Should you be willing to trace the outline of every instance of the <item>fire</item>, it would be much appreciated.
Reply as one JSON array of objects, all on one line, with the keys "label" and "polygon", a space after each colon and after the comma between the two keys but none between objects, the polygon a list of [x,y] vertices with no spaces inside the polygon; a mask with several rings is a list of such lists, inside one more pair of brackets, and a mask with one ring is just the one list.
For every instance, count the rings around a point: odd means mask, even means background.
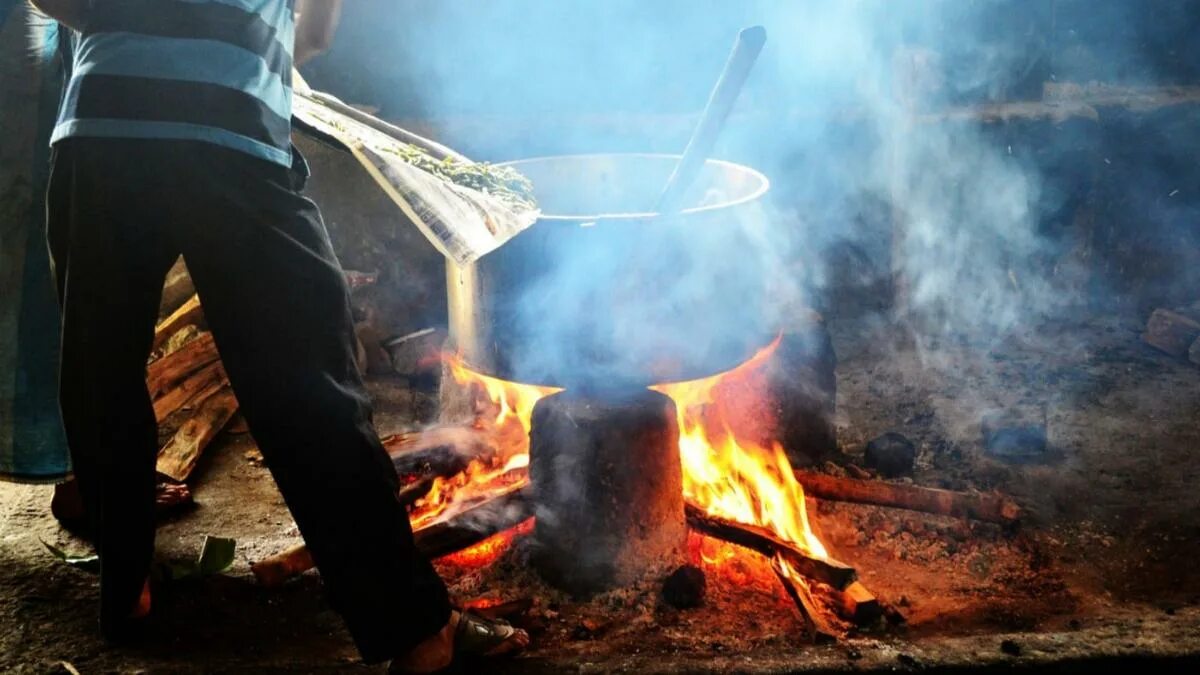
[{"label": "fire", "polygon": [[769,448],[739,436],[732,430],[726,400],[720,395],[723,388],[735,389],[740,379],[751,377],[770,357],[780,343],[778,338],[748,361],[732,370],[695,381],[658,385],[651,388],[672,397],[677,409],[685,497],[715,516],[767,528],[783,539],[818,557],[827,557],[827,551],[809,526],[803,489],[796,479],[781,445],[774,441]]},{"label": "fire", "polygon": [[[731,404],[747,391],[762,397],[762,389],[755,386],[755,377],[780,344],[779,337],[746,362],[729,371],[699,380],[651,386],[674,400],[677,410],[685,498],[715,516],[766,528],[811,555],[824,558],[828,553],[809,525],[803,491],[780,444],[755,441],[738,424]],[[421,511],[413,526],[443,517],[452,505],[518,487],[511,481],[496,486],[497,481],[528,465],[528,439],[533,408],[539,399],[559,390],[552,388],[519,384],[482,375],[466,367],[458,357],[448,356],[448,365],[458,383],[479,386],[490,401],[493,412],[482,421],[496,432],[498,457],[473,462],[467,471],[436,486],[437,496],[429,501],[438,504],[436,512]],[[528,480],[525,471],[520,471],[520,484]],[[716,558],[727,558],[729,554],[721,550]]]},{"label": "fire", "polygon": [[515,538],[532,533],[534,519],[530,518],[514,527],[496,534],[472,546],[445,557],[445,562],[464,567],[483,567],[492,563],[508,550]]},{"label": "fire", "polygon": [[557,388],[516,383],[480,374],[466,367],[461,358],[453,355],[447,355],[447,361],[453,376],[458,383],[465,385],[479,385],[487,395],[496,411],[491,420],[492,425],[498,432],[511,431],[514,426],[518,425],[525,438],[525,449],[527,453],[527,438],[531,428],[531,420],[533,409],[538,400],[561,390]]},{"label": "fire", "polygon": [[456,356],[446,355],[446,361],[454,378],[461,384],[478,387],[489,408],[476,422],[486,430],[494,445],[495,454],[472,460],[463,472],[447,478],[435,478],[428,493],[415,503],[410,517],[413,528],[418,529],[449,518],[469,507],[523,486],[527,481],[529,433],[533,408],[539,399],[561,390],[555,388],[520,384],[482,375],[471,370]]}]

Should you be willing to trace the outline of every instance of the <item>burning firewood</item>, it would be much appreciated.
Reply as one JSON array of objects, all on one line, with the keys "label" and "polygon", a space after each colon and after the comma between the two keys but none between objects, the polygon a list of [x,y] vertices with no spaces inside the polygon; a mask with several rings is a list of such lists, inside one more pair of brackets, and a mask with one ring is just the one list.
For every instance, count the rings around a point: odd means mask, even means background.
[{"label": "burning firewood", "polygon": [[689,503],[685,508],[688,525],[696,531],[751,549],[771,558],[780,557],[799,574],[807,578],[824,583],[836,589],[845,589],[858,578],[854,568],[832,559],[815,557],[803,551],[796,546],[779,538],[767,529],[757,526],[734,522],[712,516],[699,507]]},{"label": "burning firewood", "polygon": [[[451,517],[414,532],[414,539],[418,549],[429,558],[438,558],[471,546],[497,533],[518,525],[533,515],[533,506],[530,487],[526,486],[466,509]],[[301,544],[257,562],[250,567],[259,583],[268,588],[278,587],[288,580],[314,567],[315,563],[305,545]]]},{"label": "burning firewood", "polygon": [[859,581],[855,581],[841,591],[832,591],[832,595],[837,602],[837,609],[841,617],[858,625],[866,625],[876,620],[884,614],[883,604]]},{"label": "burning firewood", "polygon": [[978,520],[1012,526],[1022,518],[1023,511],[1012,499],[996,494],[976,494],[878,481],[836,477],[817,473],[796,471],[796,475],[808,495],[831,500],[869,504],[958,517],[967,517]]},{"label": "burning firewood", "polygon": [[389,454],[399,475],[426,475],[447,477],[462,471],[472,459],[494,455],[496,451],[489,433],[473,427],[456,425],[434,427],[426,430],[400,433],[382,439],[382,443]]},{"label": "burning firewood", "polygon": [[156,467],[158,473],[178,482],[184,482],[193,470],[203,450],[226,424],[237,410],[239,404],[228,385],[223,385],[217,391],[200,401],[195,414],[182,424],[172,439],[159,451]]},{"label": "burning firewood", "polygon": [[827,642],[837,640],[845,636],[846,632],[835,625],[830,619],[824,609],[815,599],[807,587],[801,582],[792,578],[785,570],[778,557],[772,559],[772,568],[787,593],[791,599],[799,617],[806,627],[808,633],[813,642]]}]

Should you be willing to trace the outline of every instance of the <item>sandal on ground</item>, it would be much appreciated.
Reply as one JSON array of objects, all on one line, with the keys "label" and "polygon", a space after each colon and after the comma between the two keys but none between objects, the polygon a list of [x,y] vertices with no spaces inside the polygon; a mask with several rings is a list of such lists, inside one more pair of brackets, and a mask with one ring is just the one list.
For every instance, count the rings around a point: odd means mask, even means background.
[{"label": "sandal on ground", "polygon": [[[451,662],[447,667],[433,672],[440,674],[481,672],[477,668],[480,661],[508,658],[520,653],[528,644],[528,634],[503,620],[487,618],[467,611],[455,609],[451,621],[456,623],[453,629],[453,642]],[[405,673],[410,672],[394,662],[389,673]]]},{"label": "sandal on ground", "polygon": [[502,619],[490,619],[471,612],[461,611],[455,631],[454,653],[456,657],[473,658],[489,658],[510,657],[525,648],[517,644],[506,649],[506,645],[511,645],[522,636],[528,641],[527,634]]}]

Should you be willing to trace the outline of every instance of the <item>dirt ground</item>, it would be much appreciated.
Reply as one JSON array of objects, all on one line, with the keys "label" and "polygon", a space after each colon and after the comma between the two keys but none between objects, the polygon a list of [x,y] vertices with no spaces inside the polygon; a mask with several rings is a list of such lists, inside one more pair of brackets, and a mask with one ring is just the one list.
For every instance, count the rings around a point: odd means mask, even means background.
[{"label": "dirt ground", "polygon": [[[998,670],[1021,664],[1059,672],[1091,670],[1101,658],[1109,665],[1195,673],[1200,652],[1200,570],[1191,564],[1200,554],[1200,496],[1194,488],[1200,469],[1200,369],[1152,350],[1137,339],[1143,322],[1133,316],[1045,326],[995,345],[960,336],[916,345],[886,323],[862,319],[831,323],[838,358],[838,439],[849,461],[858,461],[866,441],[888,430],[903,433],[919,447],[914,483],[960,489],[998,489],[1014,496],[1031,514],[1020,531],[895,510],[847,504],[811,503],[816,526],[835,556],[856,566],[865,585],[906,614],[908,624],[865,631],[839,644],[807,645],[799,623],[763,561],[747,553],[722,563],[704,563],[709,589],[704,607],[681,611],[664,606],[655,583],[577,602],[545,587],[525,566],[527,551],[519,538],[491,565],[452,559],[438,563],[457,599],[530,597],[536,603],[524,619],[536,641],[529,655],[497,667],[497,672],[789,672],[920,669],[949,671],[967,665]],[[87,546],[58,527],[47,511],[51,488],[0,484],[0,672],[67,672],[62,661],[83,672],[377,672],[361,664],[339,619],[323,600],[319,578],[312,572],[276,591],[257,587],[248,564],[297,542],[296,530],[248,435],[226,435],[210,450],[192,481],[197,507],[161,524],[158,551],[165,560],[193,557],[206,533],[237,539],[237,560],[228,574],[175,584],[158,602],[164,610],[150,646],[124,650],[107,649],[94,635],[95,577],[55,560],[38,539],[81,553]],[[978,423],[983,410],[1013,406],[1045,408],[1050,450],[1041,462],[1009,465],[984,455]],[[372,383],[383,434],[418,424],[433,415],[432,397],[390,381]]]}]

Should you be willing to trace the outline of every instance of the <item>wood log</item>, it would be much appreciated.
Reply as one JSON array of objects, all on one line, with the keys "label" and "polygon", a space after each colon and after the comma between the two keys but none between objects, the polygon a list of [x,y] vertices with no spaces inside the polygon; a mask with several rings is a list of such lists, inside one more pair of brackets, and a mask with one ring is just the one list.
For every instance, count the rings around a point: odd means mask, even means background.
[{"label": "wood log", "polygon": [[878,620],[883,614],[883,606],[875,596],[859,581],[855,581],[841,591],[831,591],[836,602],[835,606],[839,615],[844,619],[860,626],[868,625]]},{"label": "wood log", "polygon": [[[532,489],[527,486],[501,495],[446,519],[414,532],[414,540],[418,549],[429,558],[438,558],[466,548],[519,524],[533,515]],[[305,545],[301,544],[261,560],[250,567],[260,585],[270,588],[276,587],[314,567],[315,563]]]},{"label": "wood log", "polygon": [[1200,338],[1200,321],[1178,312],[1160,308],[1154,311],[1147,322],[1146,330],[1142,336],[1144,341],[1166,353],[1176,357],[1186,357],[1192,344]]},{"label": "wood log", "polygon": [[193,373],[207,365],[220,359],[211,332],[201,334],[176,351],[153,362],[147,368],[147,386],[152,400],[158,399]]},{"label": "wood log", "polygon": [[203,316],[203,311],[198,295],[192,295],[189,299],[156,326],[152,349],[159,349],[173,335],[179,330],[188,325],[195,325]]},{"label": "wood log", "polygon": [[222,365],[219,361],[214,361],[193,374],[173,388],[169,390],[153,403],[156,418],[160,423],[172,414],[187,405],[197,403],[213,393],[218,389],[228,384],[228,380]]},{"label": "wood log", "polygon": [[228,386],[224,386],[217,392],[205,399],[191,418],[184,422],[173,437],[159,452],[156,464],[156,472],[177,482],[184,482],[195,467],[200,455],[205,448],[226,424],[237,410],[238,403],[232,391]]},{"label": "wood log", "polygon": [[809,472],[797,471],[796,475],[807,495],[825,499],[876,505],[972,519],[1012,526],[1023,517],[1023,510],[1011,499],[997,494],[976,494],[878,481],[839,477]]},{"label": "wood log", "polygon": [[816,643],[835,641],[844,636],[845,632],[836,627],[827,617],[824,610],[817,602],[807,587],[794,581],[786,574],[780,566],[777,559],[772,559],[772,568],[791,600],[812,641]]},{"label": "wood log", "polygon": [[531,562],[545,580],[572,594],[583,595],[635,583],[645,578],[666,573],[683,563],[687,532],[684,516],[682,473],[675,403],[663,393],[640,389],[594,399],[568,391],[541,398],[533,408],[529,474],[538,506]]},{"label": "wood log", "polygon": [[402,477],[409,475],[434,475],[447,477],[462,471],[472,459],[491,456],[497,452],[487,431],[464,425],[442,425],[419,431],[405,432],[383,438],[382,442],[392,459],[397,472]]},{"label": "wood log", "polygon": [[481,503],[442,521],[434,523],[415,532],[414,537],[417,547],[428,558],[435,559],[462,550],[523,522],[534,515],[534,505],[531,487],[525,486]]},{"label": "wood log", "polygon": [[798,573],[805,577],[828,585],[836,589],[843,590],[857,580],[855,569],[836,560],[816,558],[802,551],[794,545],[781,539],[765,528],[731,521],[709,515],[699,506],[688,503],[686,509],[688,525],[699,532],[751,549],[772,558],[778,555],[783,559]]}]

